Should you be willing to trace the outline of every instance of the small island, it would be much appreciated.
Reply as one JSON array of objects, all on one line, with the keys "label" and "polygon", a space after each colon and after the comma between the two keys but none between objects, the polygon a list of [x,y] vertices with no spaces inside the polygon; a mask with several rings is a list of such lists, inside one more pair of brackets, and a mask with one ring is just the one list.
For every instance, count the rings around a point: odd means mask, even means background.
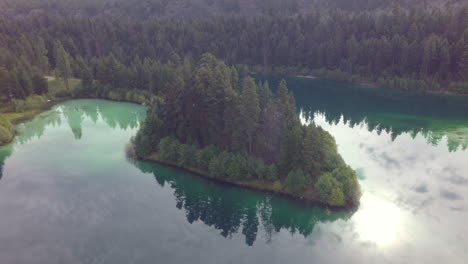
[{"label": "small island", "polygon": [[[277,193],[305,201],[323,204],[335,208],[357,206],[361,195],[360,188],[355,172],[343,160],[337,151],[335,140],[330,134],[312,122],[307,125],[302,124],[297,112],[293,95],[289,92],[285,80],[281,81],[274,96],[267,83],[257,83],[250,77],[239,78],[235,68],[227,66],[211,54],[204,54],[195,68],[182,72],[186,78],[180,78],[180,82],[173,91],[167,93],[164,102],[158,101],[149,106],[146,120],[142,124],[132,143],[134,153],[139,158],[185,169],[207,178],[249,188]],[[193,83],[184,83],[184,79],[193,80]]]}]

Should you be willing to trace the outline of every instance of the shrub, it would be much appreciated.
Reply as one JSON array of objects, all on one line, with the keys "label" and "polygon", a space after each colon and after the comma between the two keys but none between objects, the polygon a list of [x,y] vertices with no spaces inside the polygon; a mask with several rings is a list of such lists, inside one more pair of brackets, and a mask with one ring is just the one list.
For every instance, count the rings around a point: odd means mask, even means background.
[{"label": "shrub", "polygon": [[289,173],[285,181],[285,185],[288,192],[293,193],[297,193],[303,190],[309,183],[310,185],[310,177],[303,172],[302,170],[298,169],[299,170],[294,170]]},{"label": "shrub", "polygon": [[319,195],[320,199],[324,202],[328,202],[329,198],[330,197],[333,190],[335,188],[339,187],[339,183],[337,181],[332,175],[331,173],[323,173],[325,174],[321,175],[315,185],[315,190]]},{"label": "shrub", "polygon": [[227,152],[222,152],[222,153],[217,156],[216,156],[210,161],[209,168],[209,175],[214,178],[226,178],[227,176],[227,164],[230,157],[229,153]]},{"label": "shrub", "polygon": [[1,126],[0,127],[0,145],[2,145],[8,143],[12,140],[13,136],[13,135],[10,130],[5,127]]},{"label": "shrub", "polygon": [[343,192],[340,188],[334,188],[332,191],[327,203],[332,206],[343,206],[345,203],[345,198]]},{"label": "shrub", "polygon": [[47,103],[47,99],[45,97],[38,95],[32,95],[23,100],[13,99],[12,102],[16,112],[23,112],[29,110],[46,107]]},{"label": "shrub", "polygon": [[282,185],[280,180],[276,180],[273,184],[273,190],[278,192],[282,190]]},{"label": "shrub", "polygon": [[162,159],[167,161],[176,162],[178,161],[179,154],[180,148],[180,142],[171,137],[167,137],[162,139],[161,140],[159,146],[159,151],[161,158]]},{"label": "shrub", "polygon": [[272,164],[266,167],[265,176],[268,180],[273,181],[278,179],[278,174],[276,165]]},{"label": "shrub", "polygon": [[196,147],[192,145],[182,144],[181,144],[179,148],[179,153],[178,162],[179,166],[194,166],[196,163],[195,155],[194,155],[196,151]]},{"label": "shrub", "polygon": [[361,193],[358,181],[355,172],[348,166],[341,166],[330,173],[325,173],[320,177],[315,185],[315,190],[319,195],[321,200],[331,205],[336,205],[337,202],[340,201],[338,191],[335,189],[339,189],[343,194],[345,204],[353,205],[358,203]]},{"label": "shrub", "polygon": [[196,163],[198,168],[203,170],[207,170],[209,167],[210,162],[218,153],[218,151],[216,147],[212,145],[211,145],[199,150],[197,150],[195,154]]}]

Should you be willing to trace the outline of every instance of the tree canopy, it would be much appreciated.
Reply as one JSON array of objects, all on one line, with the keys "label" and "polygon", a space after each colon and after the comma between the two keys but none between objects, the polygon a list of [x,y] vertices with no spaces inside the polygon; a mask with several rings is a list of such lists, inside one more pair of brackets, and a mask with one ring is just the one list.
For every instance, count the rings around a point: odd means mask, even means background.
[{"label": "tree canopy", "polygon": [[[253,181],[268,182],[279,181],[282,191],[300,197],[309,189],[322,188],[322,185],[314,185],[320,176],[333,173],[335,182],[334,201],[329,203],[327,198],[324,202],[332,206],[357,205],[360,194],[355,172],[347,167],[337,151],[336,143],[331,135],[313,123],[306,125],[302,124],[296,111],[295,101],[284,80],[280,82],[276,96],[271,92],[267,83],[257,83],[249,76],[238,82],[234,69],[226,65],[211,54],[203,54],[196,67],[189,67],[191,71],[185,81],[180,81],[176,93],[169,92],[164,95],[165,102],[152,104],[149,108],[146,121],[142,125],[134,140],[136,153],[142,158],[157,152],[161,160],[180,166],[204,172],[211,177],[233,181]],[[172,64],[176,72],[184,67],[184,61]],[[328,192],[327,185],[323,189]]]}]

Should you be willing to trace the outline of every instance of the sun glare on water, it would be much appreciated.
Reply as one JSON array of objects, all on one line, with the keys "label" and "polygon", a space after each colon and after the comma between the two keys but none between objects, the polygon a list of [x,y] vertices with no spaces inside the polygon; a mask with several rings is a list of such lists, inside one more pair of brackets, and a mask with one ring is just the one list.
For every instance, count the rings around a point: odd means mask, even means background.
[{"label": "sun glare on water", "polygon": [[353,218],[355,225],[355,230],[360,241],[373,243],[380,247],[386,247],[397,243],[402,232],[403,222],[402,212],[396,205],[370,194],[364,194],[361,200],[361,206],[356,214]]}]

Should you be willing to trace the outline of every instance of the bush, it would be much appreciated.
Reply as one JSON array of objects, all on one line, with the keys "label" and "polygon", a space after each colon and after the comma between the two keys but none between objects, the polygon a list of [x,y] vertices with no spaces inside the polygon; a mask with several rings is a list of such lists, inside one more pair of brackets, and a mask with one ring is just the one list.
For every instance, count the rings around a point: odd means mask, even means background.
[{"label": "bush", "polygon": [[298,193],[304,189],[306,188],[306,186],[310,184],[310,177],[303,172],[302,170],[298,169],[299,170],[294,170],[289,173],[285,181],[285,185],[288,192],[293,193]]},{"label": "bush", "polygon": [[0,127],[0,145],[2,145],[8,143],[12,140],[13,136],[13,135],[10,130],[5,127],[1,126]]},{"label": "bush", "polygon": [[33,95],[28,97],[24,100],[13,99],[12,101],[14,108],[16,112],[23,112],[29,110],[41,108],[47,106],[47,100],[45,97],[38,95]]},{"label": "bush", "polygon": [[333,177],[331,173],[323,173],[325,174],[321,175],[315,185],[315,190],[319,195],[320,199],[324,202],[328,201],[334,188],[339,187],[337,180]]},{"label": "bush", "polygon": [[226,173],[228,177],[234,180],[237,180],[243,178],[244,174],[245,164],[245,159],[242,155],[229,153],[226,163]]},{"label": "bush", "polygon": [[162,139],[161,140],[159,146],[159,151],[161,159],[172,162],[177,162],[179,157],[180,149],[180,142],[171,137],[167,137]]},{"label": "bush", "polygon": [[273,190],[278,192],[282,190],[282,185],[280,180],[276,180],[273,184]]},{"label": "bush", "polygon": [[345,204],[353,205],[357,204],[361,195],[359,184],[355,172],[348,166],[342,166],[329,173],[325,173],[320,177],[315,185],[315,189],[319,196],[322,201],[327,203],[331,205],[337,206],[337,202],[341,201],[340,195],[336,189],[338,189],[342,192]]},{"label": "bush", "polygon": [[197,149],[192,145],[182,144],[179,146],[179,150],[178,165],[181,166],[195,166],[196,164],[195,153]]},{"label": "bush", "polygon": [[328,202],[329,205],[334,206],[343,206],[345,203],[345,198],[343,192],[340,188],[334,188],[332,191],[330,196],[327,202]]},{"label": "bush", "polygon": [[266,167],[265,175],[266,179],[271,180],[269,181],[274,181],[278,179],[278,174],[276,165],[272,164]]},{"label": "bush", "polygon": [[210,161],[209,168],[209,175],[214,178],[227,178],[227,171],[228,163],[230,158],[230,154],[227,152],[222,152],[220,155],[216,156]]},{"label": "bush", "polygon": [[199,150],[197,150],[195,154],[196,163],[198,168],[204,170],[208,170],[209,168],[210,162],[214,157],[218,155],[219,152],[215,146],[211,145]]},{"label": "bush", "polygon": [[351,167],[347,166],[341,166],[332,172],[333,175],[342,186],[342,190],[343,190],[346,201],[349,204],[357,204],[361,196],[360,186],[359,185],[355,171]]}]

